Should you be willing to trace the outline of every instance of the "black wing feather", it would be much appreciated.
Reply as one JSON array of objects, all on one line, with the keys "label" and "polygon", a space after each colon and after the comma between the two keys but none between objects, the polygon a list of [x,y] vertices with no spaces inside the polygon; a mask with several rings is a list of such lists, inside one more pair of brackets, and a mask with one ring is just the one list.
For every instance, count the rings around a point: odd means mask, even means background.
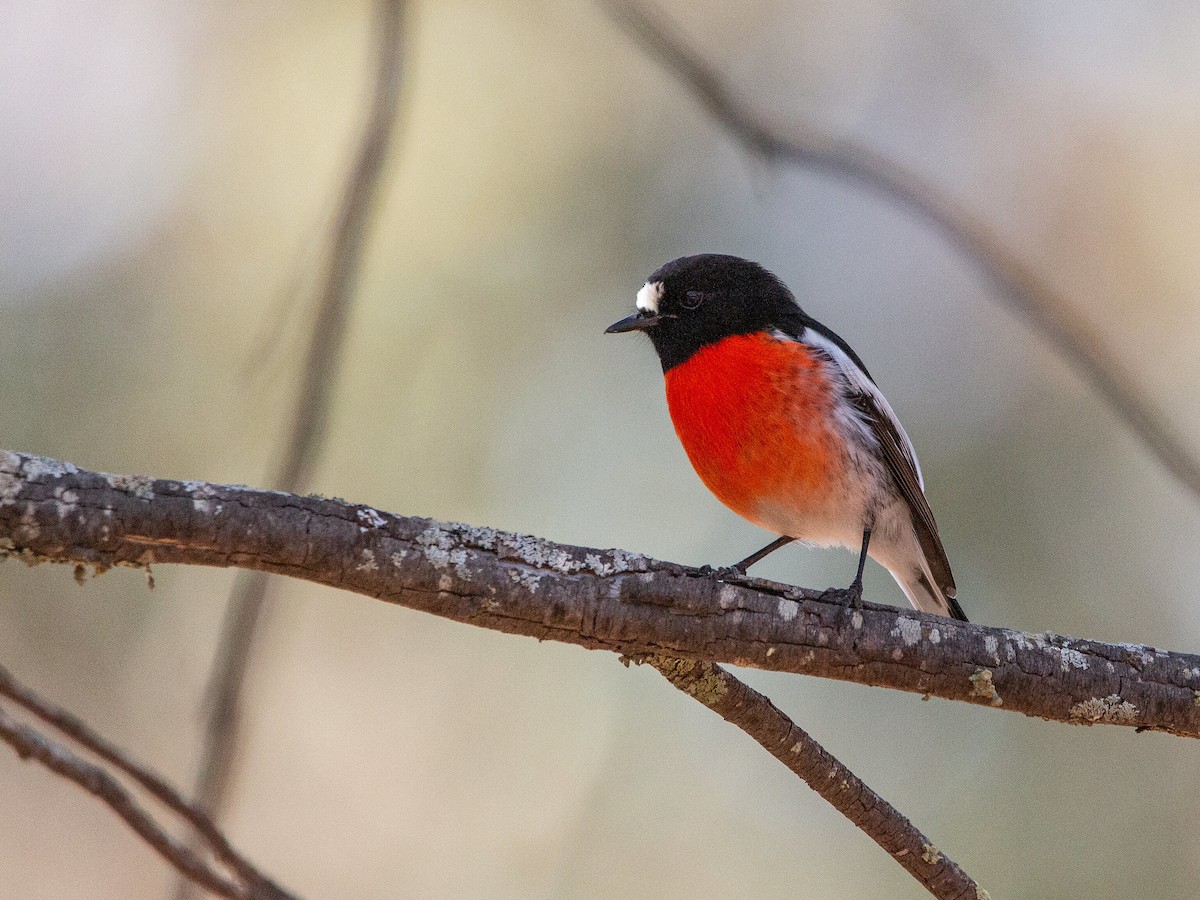
[{"label": "black wing feather", "polygon": [[879,407],[870,393],[856,392],[850,399],[872,430],[878,441],[886,464],[910,509],[917,537],[937,587],[951,600],[956,596],[956,587],[945,550],[941,542],[936,522],[931,509],[920,485],[916,470],[905,450],[905,441],[898,431],[892,417]]},{"label": "black wing feather", "polygon": [[[955,599],[957,591],[946,553],[941,541],[935,519],[922,489],[914,458],[910,454],[908,441],[900,432],[893,416],[879,406],[872,392],[864,390],[847,376],[848,398],[858,411],[878,441],[886,465],[910,510],[918,541],[937,586],[947,598],[952,612],[956,612],[956,617],[965,619]],[[811,329],[838,347],[858,369],[870,385],[877,388],[865,365],[855,352],[841,337],[797,307],[795,314],[779,324],[780,331],[797,340],[801,340],[805,329]]]}]

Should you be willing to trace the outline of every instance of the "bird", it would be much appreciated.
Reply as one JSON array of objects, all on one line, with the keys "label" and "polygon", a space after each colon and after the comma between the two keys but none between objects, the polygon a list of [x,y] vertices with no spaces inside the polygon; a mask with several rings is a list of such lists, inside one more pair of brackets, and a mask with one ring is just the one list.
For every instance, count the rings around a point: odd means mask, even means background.
[{"label": "bird", "polygon": [[779,538],[729,568],[737,574],[793,540],[816,546],[838,546],[859,552],[857,572],[846,594],[853,605],[861,605],[863,569],[868,555],[889,570],[915,609],[965,621],[950,565],[925,493],[923,477],[912,442],[860,358],[846,341],[804,311],[784,282],[761,265],[730,254],[702,254],[682,257],[659,267],[636,293],[635,313],[608,326],[606,333],[642,332],[649,338],[662,364],[668,409],[677,435],[700,480],[727,508]]}]

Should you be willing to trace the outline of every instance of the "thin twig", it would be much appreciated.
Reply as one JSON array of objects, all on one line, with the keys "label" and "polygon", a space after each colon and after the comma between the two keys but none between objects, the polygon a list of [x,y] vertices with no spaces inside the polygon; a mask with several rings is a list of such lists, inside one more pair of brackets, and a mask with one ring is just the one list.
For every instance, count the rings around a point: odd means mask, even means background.
[{"label": "thin twig", "polygon": [[211,867],[189,848],[164,830],[133,798],[117,779],[104,769],[79,757],[29,726],[20,723],[0,707],[0,738],[11,746],[22,759],[35,759],[51,771],[74,782],[104,802],[186,879],[222,897],[240,900],[269,896],[254,893],[248,886],[227,878]]},{"label": "thin twig", "polygon": [[112,744],[73,714],[47,701],[15,678],[8,670],[0,666],[0,695],[7,697],[75,741],[90,752],[129,776],[150,794],[192,826],[208,845],[210,852],[219,859],[251,889],[253,896],[286,900],[293,896],[264,875],[232,847],[224,835],[199,807],[185,799],[179,792],[146,766],[133,760],[125,751]]},{"label": "thin twig", "polygon": [[873,840],[939,900],[974,900],[981,894],[978,885],[961,868],[933,844],[906,817],[873,790],[762,695],[714,663],[657,655],[635,661],[648,663],[663,675],[670,683],[744,731]]},{"label": "thin twig", "polygon": [[1200,498],[1200,462],[1161,410],[1138,389],[1137,380],[1086,317],[1080,313],[1066,297],[1017,256],[984,221],[936,187],[870,147],[800,124],[784,130],[757,117],[700,54],[687,46],[667,20],[649,4],[625,0],[598,0],[600,6],[662,67],[676,77],[707,113],[747,150],[763,158],[823,172],[892,201],[932,227],[977,266],[998,288],[996,298],[1004,301],[1049,341],[1124,421],[1169,472]]},{"label": "thin twig", "polygon": [[[300,491],[309,478],[327,429],[331,396],[341,361],[354,290],[394,132],[402,86],[405,1],[378,0],[374,47],[377,60],[373,97],[330,238],[318,309],[312,328],[291,424],[278,469],[270,481],[281,490]],[[216,817],[225,799],[240,728],[243,685],[263,626],[267,581],[265,573],[255,572],[239,576],[231,594],[207,693],[209,709],[197,791],[198,801]]]},{"label": "thin twig", "polygon": [[693,569],[622,551],[574,547],[524,535],[392,514],[339,500],[246,488],[93,473],[48,458],[0,451],[0,551],[31,562],[61,562],[98,567],[176,563],[246,568],[293,576],[483,627],[632,655],[660,654],[834,678],[979,704],[1072,724],[1112,724],[1200,738],[1200,656],[1129,644],[1116,644],[961,623],[909,610],[865,603],[855,611],[817,591],[749,578],[724,583]]}]

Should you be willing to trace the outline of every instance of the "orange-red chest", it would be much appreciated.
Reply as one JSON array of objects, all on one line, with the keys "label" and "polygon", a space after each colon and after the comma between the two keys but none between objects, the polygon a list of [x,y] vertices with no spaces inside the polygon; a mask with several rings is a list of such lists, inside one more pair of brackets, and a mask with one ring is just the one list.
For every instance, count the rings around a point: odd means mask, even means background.
[{"label": "orange-red chest", "polygon": [[801,497],[806,505],[821,507],[841,487],[844,459],[840,441],[831,427],[835,397],[822,363],[804,344],[757,334],[730,336],[697,352],[691,359],[670,369],[665,375],[667,403],[677,435],[702,481],[722,502],[747,519],[757,522],[760,502]]}]

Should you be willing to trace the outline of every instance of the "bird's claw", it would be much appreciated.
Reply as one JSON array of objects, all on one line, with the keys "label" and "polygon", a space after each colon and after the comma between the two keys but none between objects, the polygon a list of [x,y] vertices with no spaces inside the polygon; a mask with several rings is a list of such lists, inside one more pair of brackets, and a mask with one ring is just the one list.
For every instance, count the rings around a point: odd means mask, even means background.
[{"label": "bird's claw", "polygon": [[730,566],[714,567],[705,563],[697,570],[700,575],[706,577],[710,577],[718,581],[724,581],[733,578],[741,578],[745,577],[745,568],[737,565]]},{"label": "bird's claw", "polygon": [[845,588],[829,587],[819,596],[822,601],[841,604],[855,610],[861,610],[862,603],[863,586],[861,582],[856,582]]}]

